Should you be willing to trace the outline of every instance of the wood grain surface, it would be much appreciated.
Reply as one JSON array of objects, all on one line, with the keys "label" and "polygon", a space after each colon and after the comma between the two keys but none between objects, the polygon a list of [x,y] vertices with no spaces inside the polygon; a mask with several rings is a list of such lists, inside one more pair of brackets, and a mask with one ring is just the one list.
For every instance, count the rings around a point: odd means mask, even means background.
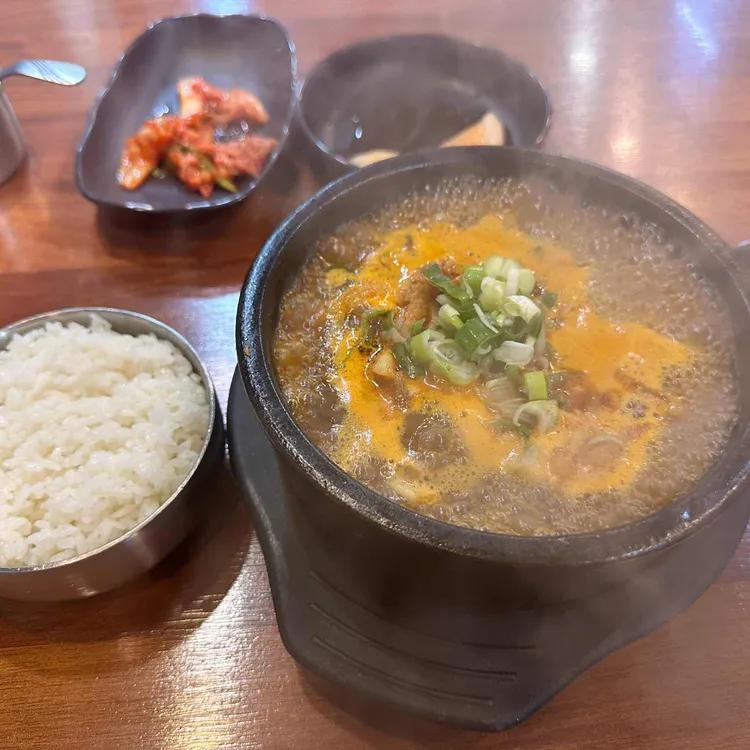
[{"label": "wood grain surface", "polygon": [[[280,19],[296,42],[302,72],[337,47],[371,35],[424,31],[450,33],[500,48],[526,62],[548,87],[556,113],[546,149],[588,158],[640,178],[682,202],[732,243],[750,235],[750,53],[750,0],[320,0],[4,0],[0,5],[0,65],[22,56],[67,59],[87,66],[90,78],[79,88],[66,89],[15,78],[5,86],[24,128],[31,155],[18,176],[0,189],[0,323],[64,305],[113,304],[155,315],[186,333],[206,360],[224,404],[234,364],[234,317],[238,288],[264,236],[307,188],[291,189],[197,227],[108,223],[76,191],[73,175],[74,154],[91,106],[122,50],[152,18],[187,12],[264,13]],[[0,602],[0,749],[203,750],[207,748],[436,748],[747,749],[750,745],[750,540],[746,537],[725,574],[691,609],[660,630],[598,663],[522,726],[498,736],[444,729],[344,695],[299,669],[279,640],[263,559],[254,532],[226,471],[216,488],[213,521],[147,577],[111,594],[61,607]]]}]

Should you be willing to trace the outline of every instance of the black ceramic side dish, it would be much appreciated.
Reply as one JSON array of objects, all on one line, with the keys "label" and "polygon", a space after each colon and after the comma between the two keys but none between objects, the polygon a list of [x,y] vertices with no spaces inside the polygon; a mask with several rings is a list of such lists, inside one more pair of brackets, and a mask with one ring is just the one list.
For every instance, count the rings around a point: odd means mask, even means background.
[{"label": "black ceramic side dish", "polygon": [[314,68],[302,87],[298,111],[299,126],[310,150],[314,171],[322,184],[353,169],[346,157],[374,149],[387,149],[404,153],[436,146],[491,111],[503,121],[510,146],[530,147],[540,144],[545,136],[551,119],[551,108],[548,96],[536,77],[523,65],[498,50],[476,45],[460,39],[436,35],[400,35],[363,41],[333,53]]},{"label": "black ceramic side dish", "polygon": [[[379,641],[396,655],[380,680],[368,682],[359,663],[378,664],[355,654],[379,631],[368,629],[364,638],[351,614],[342,614],[336,627],[361,645],[338,646],[338,672],[299,646],[290,623],[280,623],[293,654],[322,673],[441,720],[486,728],[503,728],[521,719],[597,658],[664,621],[689,604],[719,574],[740,539],[750,513],[750,360],[742,343],[750,327],[746,272],[737,266],[732,251],[709,228],[667,197],[625,176],[585,162],[531,150],[477,147],[435,150],[392,159],[347,176],[318,192],[277,229],[256,259],[241,293],[237,326],[238,361],[244,387],[277,456],[279,478],[294,529],[303,539],[308,569],[351,610],[370,612],[390,629]],[[551,186],[569,211],[571,195],[617,213],[631,213],[652,224],[721,289],[731,312],[741,392],[741,417],[721,458],[693,488],[660,511],[635,523],[597,533],[551,537],[523,537],[493,534],[449,525],[420,515],[371,491],[344,473],[304,436],[284,405],[270,353],[279,300],[286,284],[310,255],[318,239],[345,222],[441,180],[466,175],[536,179]],[[484,646],[501,647],[507,634],[509,654],[525,643],[534,653],[529,662],[506,670],[516,674],[533,670],[533,679],[514,690],[479,692],[474,678],[493,681],[507,659],[499,659],[483,679],[480,674]],[[252,488],[266,481],[246,474],[254,467],[246,459],[238,472],[249,495],[278,498],[280,492]],[[238,454],[254,425],[247,417],[233,429],[232,450]],[[419,638],[402,647],[397,644],[410,633],[442,643],[440,653],[420,651]],[[417,686],[409,695],[387,687],[395,674]],[[288,554],[268,545],[265,549],[271,568]],[[278,589],[275,593],[280,619],[292,593]],[[255,501],[259,523],[271,524],[270,509]],[[428,676],[426,661],[443,676]],[[580,613],[565,626],[564,613]],[[472,679],[456,690],[461,674]],[[398,650],[418,659],[398,658]],[[560,657],[570,647],[571,661]]]},{"label": "black ceramic side dish", "polygon": [[[273,167],[288,135],[296,102],[296,57],[293,45],[282,26],[270,19],[247,15],[215,16],[201,14],[169,18],[153,23],[131,45],[122,56],[106,88],[95,106],[77,155],[76,178],[78,188],[85,197],[101,206],[156,213],[203,210],[243,201]],[[183,186],[176,178],[149,179],[135,191],[124,190],[117,182],[116,175],[125,139],[136,132],[145,120],[177,109],[176,83],[180,78],[200,76],[218,87],[247,89],[258,96],[269,113],[269,123],[257,132],[277,139],[278,145],[268,159],[259,180],[244,175],[235,181],[239,191],[231,193],[218,189],[207,199]]]}]

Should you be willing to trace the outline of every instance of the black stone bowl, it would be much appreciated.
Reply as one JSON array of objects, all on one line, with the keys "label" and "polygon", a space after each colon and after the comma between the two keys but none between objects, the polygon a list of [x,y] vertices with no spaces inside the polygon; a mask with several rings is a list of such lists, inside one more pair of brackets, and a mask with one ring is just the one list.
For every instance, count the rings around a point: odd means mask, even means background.
[{"label": "black stone bowl", "polygon": [[[296,101],[296,57],[293,45],[283,27],[273,20],[249,15],[217,16],[199,14],[162,19],[152,24],[125,51],[95,106],[78,150],[76,164],[76,182],[81,194],[99,206],[117,211],[133,210],[149,214],[192,214],[236,203],[245,199],[272,170],[288,136]],[[145,120],[178,109],[176,83],[180,78],[198,76],[221,88],[243,88],[257,95],[269,112],[269,122],[256,132],[278,140],[258,180],[246,175],[236,179],[237,193],[231,193],[218,188],[208,199],[189,189],[171,175],[161,179],[148,178],[137,190],[127,191],[118,184],[116,174],[125,140],[139,129]]]},{"label": "black stone bowl", "polygon": [[529,69],[500,51],[451,37],[421,34],[392,36],[367,40],[339,50],[316,65],[302,87],[296,119],[302,144],[307,150],[314,173],[321,185],[356,168],[346,158],[371,149],[388,149],[403,153],[434,147],[491,111],[498,115],[506,127],[507,146],[532,147],[542,142],[550,125],[551,107],[547,93]]},{"label": "black stone bowl", "polygon": [[[456,612],[456,623],[471,614],[555,606],[584,601],[609,587],[633,581],[669,560],[685,543],[712,527],[717,531],[716,554],[722,554],[739,540],[736,520],[717,533],[730,508],[747,521],[750,444],[750,358],[743,340],[750,328],[750,314],[745,273],[736,261],[741,257],[703,223],[667,197],[630,178],[586,162],[532,150],[478,147],[436,150],[400,157],[363,169],[322,189],[294,212],[268,240],[251,269],[241,293],[237,325],[239,367],[247,394],[284,467],[284,476],[301,514],[327,554],[320,562],[333,585],[356,601],[397,601],[405,622],[420,619],[420,627],[431,628],[429,615],[436,602]],[[594,533],[540,537],[501,535],[450,525],[419,514],[372,491],[342,471],[305,436],[286,408],[272,360],[271,346],[279,301],[286,287],[315,248],[318,239],[334,231],[342,222],[361,216],[444,179],[465,175],[487,178],[515,177],[547,184],[563,206],[571,206],[571,197],[652,223],[690,262],[719,288],[731,312],[741,390],[741,415],[723,454],[695,486],[656,513],[627,525]]]}]

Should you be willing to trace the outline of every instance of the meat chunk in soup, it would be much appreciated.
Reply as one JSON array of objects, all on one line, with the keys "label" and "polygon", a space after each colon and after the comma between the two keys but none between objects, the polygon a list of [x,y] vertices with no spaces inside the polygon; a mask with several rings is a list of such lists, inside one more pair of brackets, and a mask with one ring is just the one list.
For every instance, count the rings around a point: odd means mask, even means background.
[{"label": "meat chunk in soup", "polygon": [[314,439],[319,440],[327,438],[334,426],[341,423],[345,416],[346,410],[336,389],[328,383],[324,381],[316,384],[308,390],[300,400],[304,415],[302,419],[303,427]]},{"label": "meat chunk in soup", "polygon": [[550,381],[550,393],[566,408],[573,411],[584,411],[600,407],[611,408],[615,405],[611,394],[595,389],[588,380],[585,373],[573,370],[557,373],[555,378]]},{"label": "meat chunk in soup", "polygon": [[425,413],[411,412],[406,415],[401,435],[402,444],[417,461],[428,467],[436,467],[463,460],[466,456],[466,449],[450,419],[447,415],[440,413]]},{"label": "meat chunk in soup", "polygon": [[330,237],[320,244],[319,254],[322,259],[333,268],[344,268],[350,270],[355,269],[360,263],[365,252],[363,248],[356,244],[352,243],[347,243],[336,237]]},{"label": "meat chunk in soup", "polygon": [[[401,330],[408,333],[416,322],[423,320],[428,324],[436,311],[435,306],[435,300],[439,291],[428,280],[424,275],[421,268],[411,274],[400,286],[396,296],[396,304],[399,308],[398,323]],[[460,276],[460,271],[454,262],[449,257],[436,261],[442,272],[452,280],[457,281]]]}]

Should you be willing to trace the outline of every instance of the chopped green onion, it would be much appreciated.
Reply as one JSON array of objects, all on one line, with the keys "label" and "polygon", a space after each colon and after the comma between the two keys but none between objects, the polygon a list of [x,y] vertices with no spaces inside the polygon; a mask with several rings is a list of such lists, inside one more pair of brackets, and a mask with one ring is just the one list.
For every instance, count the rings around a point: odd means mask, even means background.
[{"label": "chopped green onion", "polygon": [[195,156],[201,169],[210,172],[216,184],[229,192],[237,192],[237,188],[233,181],[228,178],[222,177],[216,175],[216,166],[208,156],[196,148],[184,143],[176,143],[172,146],[185,153],[189,153]]},{"label": "chopped green onion", "polygon": [[426,367],[433,373],[446,378],[451,382],[457,385],[470,385],[479,375],[479,369],[476,364],[466,360],[460,348],[454,340],[448,339],[440,332],[431,329],[427,329],[410,340],[410,351],[415,360]]},{"label": "chopped green onion", "polygon": [[236,193],[237,189],[236,185],[230,179],[216,176],[215,179],[216,184],[225,190],[232,193]]},{"label": "chopped green onion", "polygon": [[479,363],[487,356],[492,352],[492,343],[487,343],[477,348],[474,353],[470,357],[470,359],[475,362]]},{"label": "chopped green onion", "polygon": [[502,376],[486,381],[485,386],[487,394],[493,396],[497,400],[506,400],[519,397],[517,391],[511,379],[507,376]]},{"label": "chopped green onion", "polygon": [[521,317],[528,325],[535,316],[542,314],[540,308],[531,300],[528,297],[517,295],[507,297],[504,303],[504,309],[507,314],[514,317]]},{"label": "chopped green onion", "polygon": [[476,301],[473,296],[462,301],[455,300],[442,293],[435,298],[439,305],[450,304],[458,313],[464,322],[476,317],[476,311],[474,307]]},{"label": "chopped green onion", "polygon": [[487,272],[483,266],[479,265],[468,265],[464,270],[462,276],[463,282],[471,289],[474,294],[479,294],[481,286],[482,280],[487,276]]},{"label": "chopped green onion", "polygon": [[521,295],[529,296],[532,292],[536,282],[534,273],[528,269],[521,269],[518,273],[518,290]]},{"label": "chopped green onion", "polygon": [[541,313],[537,315],[534,315],[528,323],[528,328],[527,328],[529,336],[531,336],[535,338],[540,337],[543,331],[543,323],[544,321]]},{"label": "chopped green onion", "polygon": [[534,355],[534,348],[526,344],[512,341],[505,341],[499,347],[494,350],[493,355],[496,359],[510,365],[514,365],[525,366],[531,361]]},{"label": "chopped green onion", "polygon": [[510,328],[508,335],[514,340],[519,342],[528,335],[528,327],[525,321],[520,317],[510,318],[511,322]]},{"label": "chopped green onion", "polygon": [[497,330],[491,329],[483,323],[480,319],[475,317],[465,323],[465,325],[456,333],[455,340],[467,356],[471,356],[481,347],[491,342],[498,337]]},{"label": "chopped green onion", "polygon": [[387,318],[386,322],[390,325],[394,324],[392,318],[393,312],[391,309],[375,308],[367,310],[362,313],[361,319],[363,326],[370,323],[380,317]]},{"label": "chopped green onion", "polygon": [[519,407],[514,416],[513,421],[516,426],[528,426],[530,422],[539,432],[545,433],[551,431],[557,425],[559,418],[559,407],[556,401],[552,400],[540,400],[528,402]]},{"label": "chopped green onion", "polygon": [[509,419],[513,417],[516,411],[525,401],[519,397],[518,391],[514,383],[507,377],[502,376],[486,382],[484,394],[487,402],[490,409]]},{"label": "chopped green onion", "polygon": [[506,259],[500,256],[492,255],[484,260],[484,269],[487,275],[494,278],[500,278]]},{"label": "chopped green onion", "polygon": [[414,322],[412,326],[410,334],[412,336],[416,335],[422,331],[425,327],[426,319],[422,318]]},{"label": "chopped green onion", "polygon": [[508,278],[510,271],[516,269],[516,270],[521,268],[521,264],[516,261],[511,259],[505,259],[503,265],[500,275],[501,278],[506,279]]},{"label": "chopped green onion", "polygon": [[540,300],[543,305],[551,309],[556,304],[558,297],[557,293],[551,292],[545,292],[540,296]]},{"label": "chopped green onion", "polygon": [[406,343],[400,342],[391,347],[399,368],[404,371],[407,376],[413,379],[424,375],[424,370],[422,366],[415,361],[410,354]]},{"label": "chopped green onion", "polygon": [[477,316],[484,324],[488,328],[498,334],[501,332],[496,328],[494,321],[490,319],[488,315],[483,311],[479,305],[475,303],[474,308]]},{"label": "chopped green onion", "polygon": [[471,298],[473,296],[467,290],[451,281],[441,270],[437,263],[434,262],[427,265],[422,271],[424,275],[431,284],[439,289],[454,300],[463,301]]},{"label": "chopped green onion", "polygon": [[505,367],[505,376],[510,380],[518,386],[522,383],[523,378],[522,377],[523,374],[520,366],[511,364],[507,364]]},{"label": "chopped green onion", "polygon": [[417,362],[426,366],[430,363],[433,355],[432,353],[434,345],[445,340],[446,338],[444,333],[431,329],[426,329],[419,334],[411,338],[409,342],[409,350]]},{"label": "chopped green onion", "polygon": [[433,350],[438,356],[439,358],[454,364],[459,364],[465,361],[465,357],[460,348],[453,339],[445,339],[445,340],[438,342],[434,345]]},{"label": "chopped green onion", "polygon": [[462,301],[464,302],[453,301],[452,304],[458,312],[462,320],[466,322],[476,317],[475,300],[473,297],[468,300]]},{"label": "chopped green onion", "polygon": [[542,401],[546,400],[548,395],[546,379],[544,373],[540,371],[524,372],[525,387],[530,401]]},{"label": "chopped green onion", "polygon": [[456,308],[449,304],[443,304],[438,311],[438,317],[441,323],[449,330],[459,330],[464,324]]},{"label": "chopped green onion", "polygon": [[175,143],[174,145],[176,148],[184,153],[189,153],[195,156],[201,169],[207,170],[213,172],[215,170],[215,166],[211,160],[203,153],[197,149],[185,143]]},{"label": "chopped green onion", "polygon": [[372,343],[375,330],[374,324],[377,319],[382,319],[381,329],[386,331],[393,327],[393,311],[389,309],[370,309],[363,312],[361,316],[362,335],[366,343]]},{"label": "chopped green onion", "polygon": [[518,290],[519,270],[515,268],[511,268],[508,272],[507,276],[506,287],[506,294],[509,296],[517,294]]},{"label": "chopped green onion", "polygon": [[151,176],[157,179],[163,179],[167,176],[167,172],[163,168],[157,167],[151,171]]},{"label": "chopped green onion", "polygon": [[524,401],[521,397],[517,397],[494,405],[491,410],[502,415],[504,417],[508,419],[512,419],[519,408],[523,405]]},{"label": "chopped green onion", "polygon": [[486,276],[481,282],[480,288],[479,303],[485,311],[490,312],[499,310],[502,306],[505,293],[505,284],[490,276]]},{"label": "chopped green onion", "polygon": [[452,340],[446,340],[436,344],[433,349],[434,355],[429,364],[431,372],[443,376],[455,385],[466,386],[475,381],[479,375],[479,369],[477,365],[464,359],[460,347]]}]

